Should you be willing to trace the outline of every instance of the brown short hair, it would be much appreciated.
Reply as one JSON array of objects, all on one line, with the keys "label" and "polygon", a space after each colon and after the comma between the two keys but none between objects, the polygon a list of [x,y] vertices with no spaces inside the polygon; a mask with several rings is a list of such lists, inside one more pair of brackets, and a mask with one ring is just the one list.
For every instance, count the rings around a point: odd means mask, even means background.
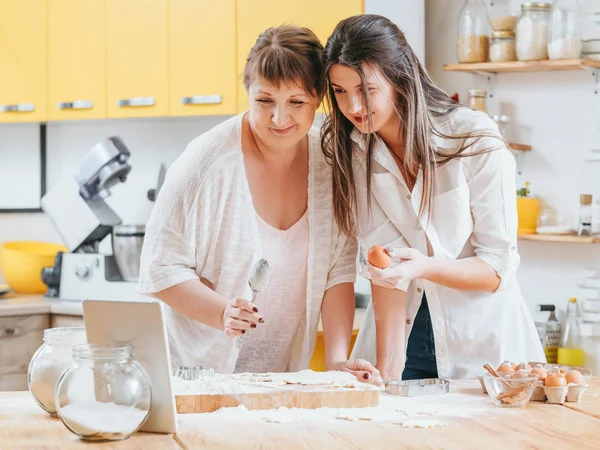
[{"label": "brown short hair", "polygon": [[324,93],[323,70],[323,46],[312,30],[302,27],[285,25],[270,28],[259,35],[247,58],[244,73],[244,83],[246,90],[255,79],[262,79],[278,88],[283,83],[295,82],[306,91],[316,94],[320,99]]}]

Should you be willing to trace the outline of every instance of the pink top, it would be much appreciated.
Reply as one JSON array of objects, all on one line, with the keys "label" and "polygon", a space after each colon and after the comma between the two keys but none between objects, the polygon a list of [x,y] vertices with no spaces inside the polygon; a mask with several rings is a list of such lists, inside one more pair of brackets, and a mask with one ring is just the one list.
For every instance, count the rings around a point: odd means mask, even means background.
[{"label": "pink top", "polygon": [[265,324],[258,324],[257,328],[247,332],[235,368],[235,373],[285,372],[290,361],[294,339],[301,324],[305,319],[306,311],[309,227],[308,228],[308,210],[299,221],[286,230],[279,230],[268,224],[256,213],[263,254],[270,266],[270,281],[265,291],[257,294],[255,302],[260,314],[265,320]]}]

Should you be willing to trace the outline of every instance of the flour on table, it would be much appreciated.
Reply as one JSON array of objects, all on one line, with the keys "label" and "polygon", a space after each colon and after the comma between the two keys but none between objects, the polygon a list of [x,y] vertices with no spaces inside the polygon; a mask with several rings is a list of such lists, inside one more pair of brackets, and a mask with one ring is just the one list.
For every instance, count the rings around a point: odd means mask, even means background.
[{"label": "flour on table", "polygon": [[269,383],[273,385],[291,385],[314,386],[326,386],[330,388],[354,388],[359,387],[369,389],[377,389],[377,387],[362,383],[353,375],[347,372],[336,371],[318,372],[310,370],[302,370],[304,371],[290,373],[238,374],[231,376],[231,379],[240,382],[263,383]]},{"label": "flour on table", "polygon": [[400,425],[404,428],[417,428],[424,429],[438,427],[447,426],[447,423],[436,419],[410,419],[404,421],[394,422],[394,424]]}]

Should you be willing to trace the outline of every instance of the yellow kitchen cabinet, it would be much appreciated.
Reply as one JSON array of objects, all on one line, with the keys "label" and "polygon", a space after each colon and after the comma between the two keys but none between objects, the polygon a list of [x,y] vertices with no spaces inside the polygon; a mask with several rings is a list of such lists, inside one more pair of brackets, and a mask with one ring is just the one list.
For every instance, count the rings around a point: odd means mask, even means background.
[{"label": "yellow kitchen cabinet", "polygon": [[164,116],[169,115],[168,74],[168,0],[106,0],[107,44],[107,117],[114,118]]},{"label": "yellow kitchen cabinet", "polygon": [[47,58],[47,0],[0,0],[0,122],[34,122],[46,120]]},{"label": "yellow kitchen cabinet", "polygon": [[105,0],[49,0],[48,12],[48,120],[96,119],[106,117],[106,35]]},{"label": "yellow kitchen cabinet", "polygon": [[170,115],[177,116],[235,114],[237,81],[236,75],[235,0],[169,0],[169,59]]},{"label": "yellow kitchen cabinet", "polygon": [[[289,0],[285,1],[277,0],[245,0],[237,2],[237,26],[238,76],[241,80],[246,59],[259,34],[270,27],[285,24],[291,24],[308,27],[313,30],[324,44],[333,31],[338,22],[345,18],[363,13],[363,0]],[[238,112],[244,111],[248,106],[246,92],[241,81],[238,88]]]}]

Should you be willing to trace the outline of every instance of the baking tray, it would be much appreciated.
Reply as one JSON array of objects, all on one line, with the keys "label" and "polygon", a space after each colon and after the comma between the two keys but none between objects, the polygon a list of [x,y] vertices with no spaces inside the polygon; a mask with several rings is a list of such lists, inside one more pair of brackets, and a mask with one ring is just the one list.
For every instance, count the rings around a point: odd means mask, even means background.
[{"label": "baking tray", "polygon": [[396,395],[408,397],[444,394],[449,392],[449,381],[444,379],[424,379],[400,381],[392,380],[385,382],[385,392],[392,395]]}]

